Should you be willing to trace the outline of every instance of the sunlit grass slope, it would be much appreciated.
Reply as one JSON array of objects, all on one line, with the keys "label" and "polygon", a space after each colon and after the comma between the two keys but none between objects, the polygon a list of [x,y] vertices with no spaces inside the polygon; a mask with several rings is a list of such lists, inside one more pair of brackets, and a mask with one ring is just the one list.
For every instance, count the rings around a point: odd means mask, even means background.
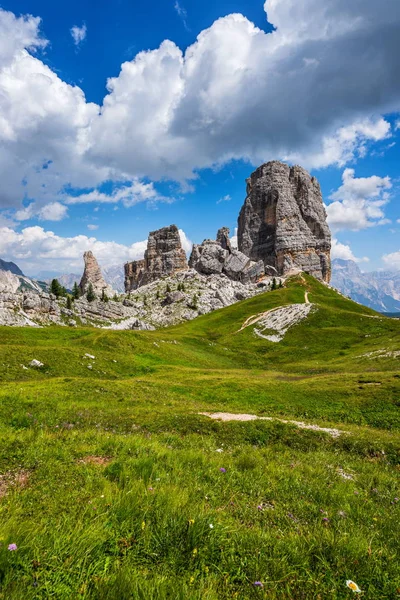
[{"label": "sunlit grass slope", "polygon": [[[363,598],[396,598],[400,584],[398,553],[400,430],[400,322],[380,315],[345,298],[306,275],[291,279],[285,288],[266,293],[176,327],[150,332],[117,332],[93,329],[0,329],[0,599],[56,598],[119,599],[272,599],[347,598],[353,595],[344,582],[351,578],[364,590]],[[255,336],[251,327],[240,330],[248,318],[277,307],[305,301],[305,291],[314,307],[308,318],[291,328],[279,344]],[[254,414],[339,428],[346,433],[337,438],[276,420],[221,424],[197,413],[218,411]],[[42,369],[27,368],[33,358],[45,363]]]}]

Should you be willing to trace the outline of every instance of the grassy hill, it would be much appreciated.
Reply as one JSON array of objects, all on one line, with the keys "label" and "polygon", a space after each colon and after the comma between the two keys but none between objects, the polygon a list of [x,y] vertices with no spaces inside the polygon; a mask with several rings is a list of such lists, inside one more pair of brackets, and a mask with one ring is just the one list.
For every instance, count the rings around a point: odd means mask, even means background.
[{"label": "grassy hill", "polygon": [[[400,588],[400,572],[396,559],[398,549],[400,434],[400,323],[346,299],[307,275],[291,279],[285,288],[264,294],[175,327],[147,333],[90,329],[0,329],[0,599],[58,598],[172,600],[348,598],[353,595],[345,580],[354,579],[370,600],[396,598]],[[305,303],[305,291],[313,307],[308,317],[289,329],[281,342],[274,343],[254,335],[254,326],[242,327],[250,318],[282,306]],[[201,413],[246,413],[273,419],[220,423]],[[340,430],[337,438],[320,429],[304,429],[292,421]],[[43,362],[43,368],[28,367],[33,358]],[[8,550],[9,544],[17,544],[17,550]]]}]

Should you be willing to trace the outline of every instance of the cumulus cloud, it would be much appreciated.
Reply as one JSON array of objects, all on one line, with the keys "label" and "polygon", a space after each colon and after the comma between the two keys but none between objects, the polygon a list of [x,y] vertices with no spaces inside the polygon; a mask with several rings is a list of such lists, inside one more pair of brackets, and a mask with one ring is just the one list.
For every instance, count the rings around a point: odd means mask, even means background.
[{"label": "cumulus cloud", "polygon": [[399,251],[388,254],[383,256],[382,258],[384,262],[388,267],[393,269],[400,270],[400,249]]},{"label": "cumulus cloud", "polygon": [[268,19],[276,28],[267,34],[240,14],[231,14],[217,20],[183,53],[172,41],[165,41],[156,49],[139,53],[132,61],[123,63],[119,75],[108,80],[107,93],[101,106],[87,102],[82,90],[65,82],[33,53],[44,48],[47,42],[39,34],[40,19],[29,16],[19,17],[0,9],[0,179],[2,183],[0,202],[3,208],[20,208],[23,200],[35,200],[38,209],[54,201],[63,202],[66,184],[71,189],[97,189],[106,181],[126,182],[128,186],[142,179],[183,181],[194,177],[198,169],[222,165],[233,159],[243,159],[255,164],[274,158],[294,160],[309,168],[343,164],[366,152],[369,144],[390,136],[389,123],[381,116],[400,111],[400,54],[398,50],[400,7],[398,0],[340,0],[325,2],[318,0],[269,0],[264,4]]},{"label": "cumulus cloud", "polygon": [[74,26],[70,29],[70,33],[73,39],[75,46],[79,46],[85,39],[87,35],[87,27],[85,23],[80,27],[76,26],[77,25]]},{"label": "cumulus cloud", "polygon": [[385,218],[384,207],[390,199],[389,191],[392,186],[390,177],[383,177],[373,176],[365,178],[356,178],[354,169],[344,169],[342,180],[342,185],[329,197],[333,202],[327,206],[328,221],[332,229],[336,231],[347,229],[356,231],[372,226],[385,224],[391,222]]},{"label": "cumulus cloud", "polygon": [[179,233],[181,242],[183,248],[187,254],[191,252],[193,246],[193,242],[188,238],[185,232],[181,229],[179,229]]},{"label": "cumulus cloud", "polygon": [[[83,267],[83,252],[92,250],[102,266],[112,266],[116,264],[121,264],[129,260],[135,260],[143,258],[147,245],[147,239],[138,241],[130,245],[126,245],[111,241],[104,242],[92,237],[81,235],[70,237],[59,236],[54,233],[39,226],[25,227],[20,233],[8,227],[0,227],[0,256],[4,259],[14,259],[25,273],[33,273],[43,270],[59,272],[69,272]],[[186,252],[191,252],[192,243],[183,230],[179,230],[182,246]]]},{"label": "cumulus cloud", "polygon": [[344,244],[340,242],[335,238],[332,238],[331,258],[336,259],[351,260],[358,263],[363,262],[369,262],[369,257],[358,258],[355,256],[349,245]]},{"label": "cumulus cloud", "polygon": [[87,227],[89,230],[94,231],[98,229],[99,227],[98,225],[94,224],[88,224]]},{"label": "cumulus cloud", "polygon": [[15,219],[18,221],[28,220],[34,218],[45,221],[61,221],[68,215],[68,207],[58,202],[52,202],[40,208],[39,209],[33,201],[31,204],[15,213]]}]

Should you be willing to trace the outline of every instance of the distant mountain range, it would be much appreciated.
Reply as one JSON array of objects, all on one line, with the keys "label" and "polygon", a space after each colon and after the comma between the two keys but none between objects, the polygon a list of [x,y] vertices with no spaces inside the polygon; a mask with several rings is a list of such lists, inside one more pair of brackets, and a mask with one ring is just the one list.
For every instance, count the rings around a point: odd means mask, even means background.
[{"label": "distant mountain range", "polygon": [[332,261],[332,276],[331,285],[354,300],[362,304],[381,312],[394,313],[400,313],[400,272],[382,271],[367,272],[363,273],[355,262],[350,260],[336,259]]},{"label": "distant mountain range", "polygon": [[0,260],[0,271],[8,271],[18,276],[24,276],[23,272],[21,270],[15,263],[11,262],[7,262],[1,259]]},{"label": "distant mountain range", "polygon": [[[101,268],[105,280],[115,291],[122,293],[125,291],[124,286],[124,268],[120,265],[115,265],[113,266]],[[71,273],[57,276],[58,281],[68,290],[72,290],[75,282],[79,284],[82,275]],[[52,278],[48,278],[44,281],[50,285]]]}]

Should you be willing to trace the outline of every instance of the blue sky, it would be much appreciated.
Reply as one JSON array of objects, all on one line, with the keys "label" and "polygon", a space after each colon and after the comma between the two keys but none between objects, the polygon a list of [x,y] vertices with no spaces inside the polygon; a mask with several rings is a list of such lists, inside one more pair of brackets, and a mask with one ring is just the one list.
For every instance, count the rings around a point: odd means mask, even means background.
[{"label": "blue sky", "polygon": [[286,0],[210,2],[176,1],[94,3],[87,1],[61,3],[33,0],[1,2],[0,7],[0,178],[0,257],[17,262],[28,274],[46,270],[62,272],[79,270],[83,250],[93,248],[102,264],[113,264],[141,256],[148,231],[176,222],[191,242],[214,236],[219,227],[227,225],[234,232],[237,216],[245,196],[245,180],[259,163],[277,158],[305,166],[319,179],[335,240],[334,256],[359,259],[361,269],[400,268],[399,144],[400,128],[400,57],[398,37],[400,14],[397,0],[383,0],[378,8],[372,0],[327,2]]}]

